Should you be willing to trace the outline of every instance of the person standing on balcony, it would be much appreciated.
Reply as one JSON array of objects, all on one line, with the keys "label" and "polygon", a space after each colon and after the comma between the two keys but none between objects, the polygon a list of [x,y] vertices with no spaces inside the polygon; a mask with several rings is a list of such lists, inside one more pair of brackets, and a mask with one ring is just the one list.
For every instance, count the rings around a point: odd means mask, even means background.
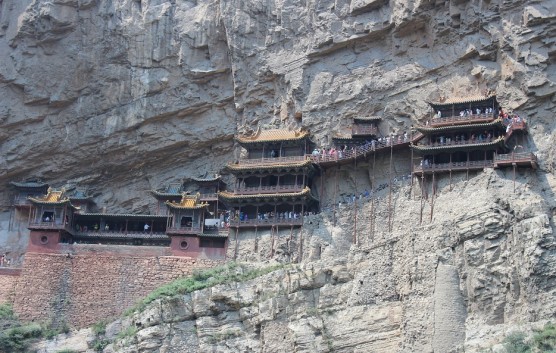
[{"label": "person standing on balcony", "polygon": [[144,228],[144,232],[148,232],[150,227],[147,223],[145,223]]}]

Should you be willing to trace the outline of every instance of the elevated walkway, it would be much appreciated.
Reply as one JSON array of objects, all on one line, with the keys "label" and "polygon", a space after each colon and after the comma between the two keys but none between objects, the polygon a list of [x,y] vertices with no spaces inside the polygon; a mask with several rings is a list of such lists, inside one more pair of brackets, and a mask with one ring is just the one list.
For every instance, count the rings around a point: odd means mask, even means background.
[{"label": "elevated walkway", "polygon": [[494,157],[494,168],[513,166],[529,167],[537,170],[538,166],[537,157],[533,153],[529,152],[523,152],[521,153],[497,154]]},{"label": "elevated walkway", "polygon": [[436,173],[447,173],[460,171],[477,170],[482,170],[486,168],[492,168],[494,165],[493,160],[482,160],[480,161],[459,162],[445,163],[439,163],[431,164],[427,166],[415,166],[414,169],[413,174],[418,176]]}]

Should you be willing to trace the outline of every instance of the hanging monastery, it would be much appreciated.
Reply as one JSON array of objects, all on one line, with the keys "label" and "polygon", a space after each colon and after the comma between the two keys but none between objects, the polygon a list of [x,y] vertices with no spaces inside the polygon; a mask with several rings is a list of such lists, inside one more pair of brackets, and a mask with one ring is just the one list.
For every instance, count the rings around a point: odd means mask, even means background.
[{"label": "hanging monastery", "polygon": [[[248,136],[237,136],[236,141],[245,150],[240,159],[231,162],[223,168],[223,172],[235,176],[232,185],[225,184],[219,174],[197,178],[190,178],[150,192],[156,201],[156,214],[113,214],[95,211],[99,208],[82,189],[55,189],[38,179],[11,182],[13,194],[13,211],[12,224],[17,219],[27,219],[30,236],[27,252],[62,254],[71,244],[97,244],[163,247],[173,256],[226,261],[228,238],[241,239],[242,231],[265,229],[271,232],[302,227],[305,217],[321,211],[323,199],[322,183],[328,168],[357,164],[375,158],[377,154],[383,154],[392,161],[393,156],[405,152],[411,156],[406,163],[411,172],[410,183],[418,182],[425,198],[430,184],[434,198],[436,180],[447,177],[452,184],[452,174],[474,172],[490,168],[513,168],[514,184],[516,168],[537,168],[535,154],[524,150],[527,137],[527,123],[519,117],[506,114],[498,104],[495,94],[464,98],[452,98],[430,104],[432,113],[426,124],[412,127],[411,131],[395,135],[382,130],[380,117],[353,118],[350,134],[333,136],[330,149],[315,145],[308,131],[291,131],[283,129],[259,130]],[[354,190],[353,199],[372,197],[377,188],[373,179],[370,190]],[[388,188],[391,192],[393,174],[390,166]],[[334,205],[339,201],[334,193],[334,200],[327,200]],[[315,176],[320,176],[320,184],[315,182]],[[192,184],[196,192],[188,191]]]}]

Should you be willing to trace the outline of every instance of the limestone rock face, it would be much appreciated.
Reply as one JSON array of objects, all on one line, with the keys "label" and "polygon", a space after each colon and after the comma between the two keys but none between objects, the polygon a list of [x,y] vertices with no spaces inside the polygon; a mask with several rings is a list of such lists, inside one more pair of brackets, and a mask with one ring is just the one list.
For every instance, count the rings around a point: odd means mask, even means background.
[{"label": "limestone rock face", "polygon": [[[529,134],[519,144],[537,154],[541,167],[534,173],[517,169],[515,192],[511,170],[439,178],[435,193],[428,182],[398,178],[390,196],[387,188],[374,195],[374,201],[338,206],[338,201],[374,182],[378,186],[388,181],[389,160],[385,155],[358,167],[342,169],[337,187],[332,178],[316,179],[324,212],[308,218],[303,230],[279,229],[275,234],[248,232],[230,242],[229,257],[248,262],[280,261],[300,264],[245,283],[224,285],[156,303],[131,323],[140,329],[127,343],[107,347],[106,352],[201,352],[210,351],[471,352],[484,350],[518,325],[541,322],[554,316],[556,179],[555,79],[555,7],[554,2],[489,0],[476,1],[342,0],[307,1],[217,0],[213,1],[115,0],[0,0],[0,251],[10,251],[18,261],[25,248],[25,226],[10,226],[8,182],[35,175],[53,185],[76,184],[88,188],[99,206],[115,212],[147,212],[155,206],[146,191],[185,177],[219,170],[238,153],[232,135],[261,127],[307,127],[318,145],[329,146],[332,136],[349,128],[353,116],[382,115],[381,134],[403,132],[428,116],[427,100],[495,91],[502,106],[523,116],[529,122]],[[395,157],[391,168],[398,177],[410,172],[409,154]],[[66,348],[44,343],[44,352]]]}]

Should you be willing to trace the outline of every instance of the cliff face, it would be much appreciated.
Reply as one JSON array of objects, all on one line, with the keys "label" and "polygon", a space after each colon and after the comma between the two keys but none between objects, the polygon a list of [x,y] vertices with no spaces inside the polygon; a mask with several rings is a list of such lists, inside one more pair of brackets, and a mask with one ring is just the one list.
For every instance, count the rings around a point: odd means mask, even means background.
[{"label": "cliff face", "polygon": [[[89,188],[97,203],[111,211],[147,211],[152,203],[145,191],[186,176],[216,171],[235,155],[233,135],[265,125],[308,128],[319,145],[328,146],[330,136],[348,127],[352,116],[381,115],[385,121],[381,133],[404,132],[428,114],[427,100],[495,90],[502,106],[528,119],[530,132],[522,146],[537,153],[541,166],[536,173],[518,172],[515,194],[511,173],[497,172],[454,178],[453,188],[442,178],[437,197],[421,201],[420,187],[399,186],[394,193],[393,217],[388,215],[386,194],[378,195],[382,201],[360,205],[356,231],[353,207],[340,209],[335,217],[330,209],[312,220],[301,233],[284,232],[273,246],[269,234],[245,234],[232,256],[253,262],[267,260],[275,248],[279,261],[301,260],[301,269],[278,272],[261,280],[206,291],[198,296],[210,302],[188,304],[202,309],[175,322],[152,321],[151,328],[139,331],[137,350],[150,351],[192,339],[192,350],[204,351],[210,344],[221,351],[254,350],[358,351],[446,352],[466,348],[472,351],[518,323],[542,321],[554,315],[554,233],[556,134],[554,127],[556,81],[555,8],[554,2],[486,0],[474,1],[420,1],[400,0],[274,1],[0,0],[0,187],[3,206],[8,204],[7,181],[38,175],[56,187],[67,182]],[[339,185],[340,193],[352,193],[355,179],[361,188],[376,175],[377,185],[384,181],[389,161],[379,158],[373,170],[369,162],[358,174],[344,169]],[[25,231],[7,231],[9,211],[1,213],[0,248],[24,251]],[[330,177],[324,185],[323,206],[336,203]],[[407,155],[393,163],[397,174],[408,172]],[[236,291],[252,297],[239,299]]]}]

